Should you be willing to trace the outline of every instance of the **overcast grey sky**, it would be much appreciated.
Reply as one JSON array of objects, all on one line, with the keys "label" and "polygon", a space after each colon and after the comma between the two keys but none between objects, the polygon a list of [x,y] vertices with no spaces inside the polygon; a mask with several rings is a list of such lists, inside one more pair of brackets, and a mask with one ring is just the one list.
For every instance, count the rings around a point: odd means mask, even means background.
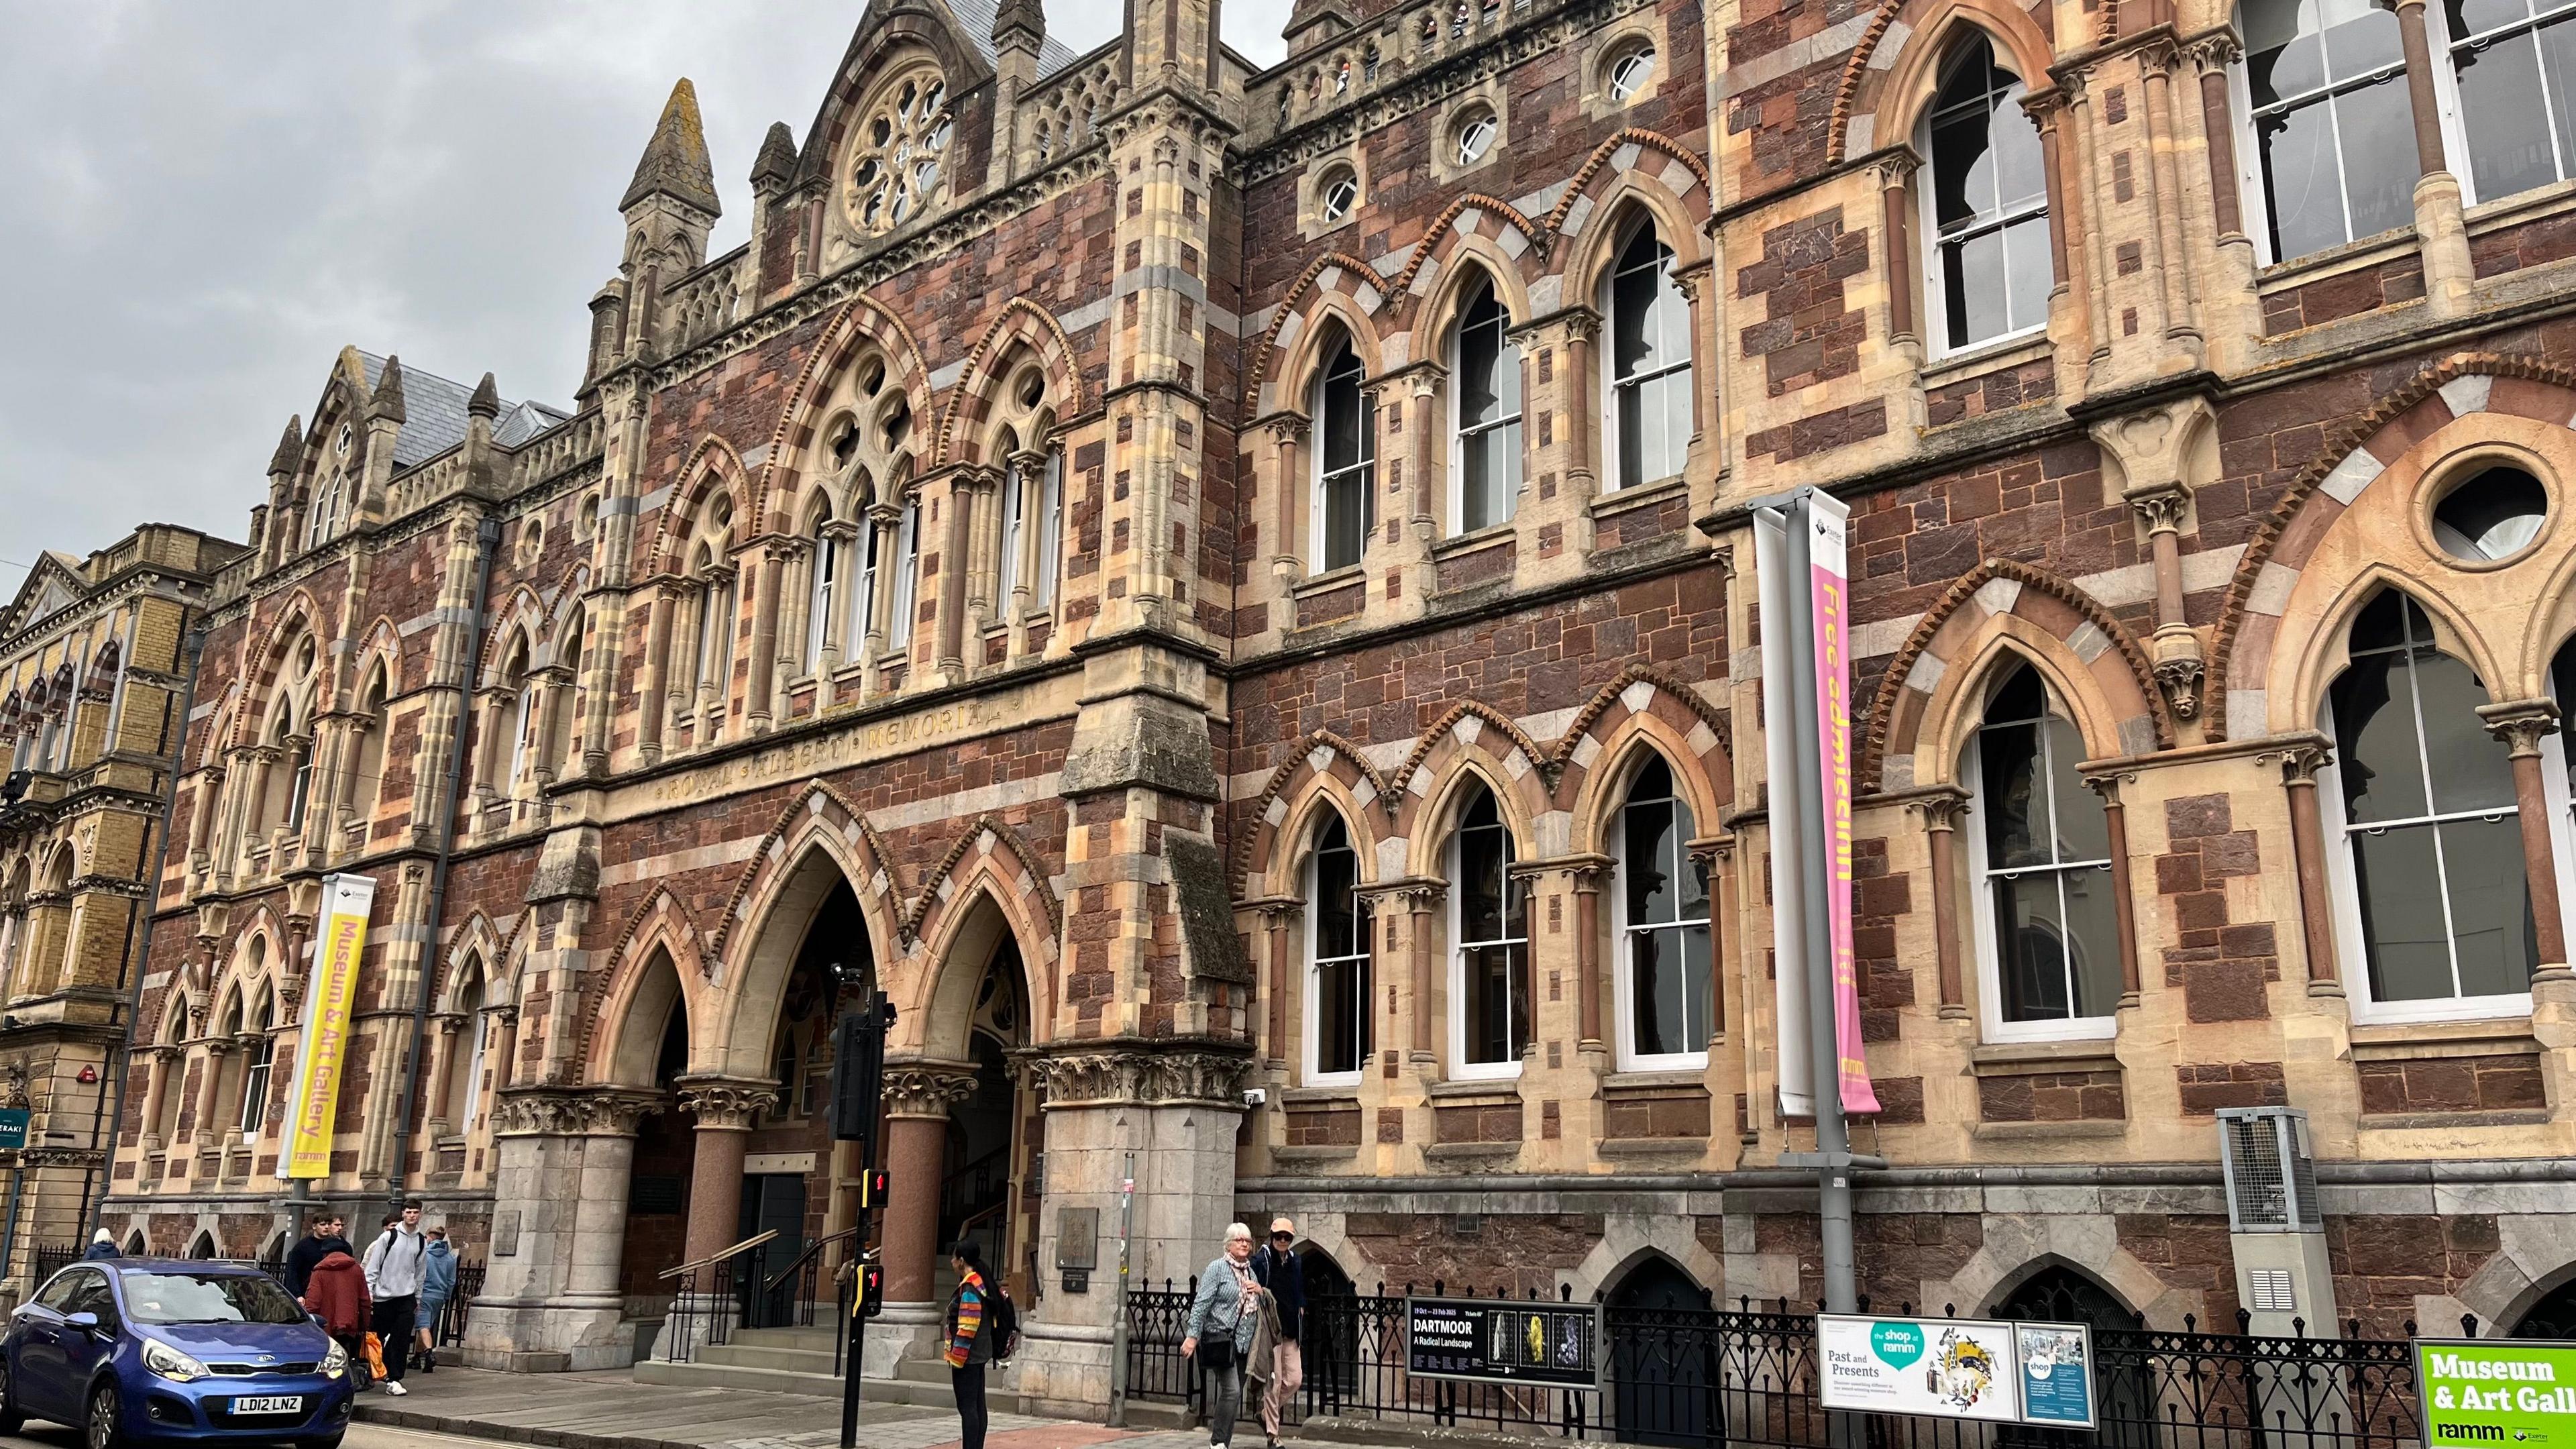
[{"label": "overcast grey sky", "polygon": [[[0,600],[41,548],[86,555],[144,520],[185,524],[240,539],[285,418],[310,411],[338,348],[350,343],[465,382],[493,370],[506,397],[570,404],[590,297],[613,270],[622,236],[616,204],[675,77],[695,81],[724,205],[717,250],[745,236],[750,163],[766,126],[784,119],[801,139],[864,8],[860,0],[385,0],[358,6],[339,0],[0,0],[0,396]],[[1288,0],[1232,0],[1223,14],[1226,39],[1261,64],[1277,59]],[[1048,0],[1050,29],[1081,49],[1115,34],[1121,0]]]}]

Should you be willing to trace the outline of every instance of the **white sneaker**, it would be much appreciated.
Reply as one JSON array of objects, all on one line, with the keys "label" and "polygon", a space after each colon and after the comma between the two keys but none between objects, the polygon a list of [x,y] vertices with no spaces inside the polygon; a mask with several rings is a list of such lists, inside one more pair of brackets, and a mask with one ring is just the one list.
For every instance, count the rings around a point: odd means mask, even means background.
[{"label": "white sneaker", "polygon": [[383,1386],[386,1393],[392,1396],[406,1396],[408,1391],[401,1382],[388,1380]]}]

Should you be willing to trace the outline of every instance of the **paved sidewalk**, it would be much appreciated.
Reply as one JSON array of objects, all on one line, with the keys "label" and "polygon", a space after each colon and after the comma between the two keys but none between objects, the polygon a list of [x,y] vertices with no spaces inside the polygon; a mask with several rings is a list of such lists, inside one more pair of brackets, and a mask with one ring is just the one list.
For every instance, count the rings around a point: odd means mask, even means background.
[{"label": "paved sidewalk", "polygon": [[[639,1384],[624,1370],[561,1374],[515,1374],[444,1367],[432,1374],[412,1373],[404,1383],[410,1394],[398,1399],[376,1390],[360,1395],[356,1416],[361,1422],[567,1449],[832,1449],[838,1443],[840,1404],[834,1399],[748,1390]],[[1081,1449],[1114,1443],[1118,1449],[1205,1449],[1204,1431],[1123,1432],[1092,1423],[996,1413],[991,1416],[986,1449]],[[863,1449],[940,1449],[960,1443],[954,1410],[867,1400],[860,1409],[859,1442]]]}]

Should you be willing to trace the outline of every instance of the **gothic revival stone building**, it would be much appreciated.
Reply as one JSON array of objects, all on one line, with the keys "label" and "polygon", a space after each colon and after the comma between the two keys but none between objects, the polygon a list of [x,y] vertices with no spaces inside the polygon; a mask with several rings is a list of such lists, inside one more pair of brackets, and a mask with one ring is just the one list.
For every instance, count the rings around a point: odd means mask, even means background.
[{"label": "gothic revival stone building", "polygon": [[81,1240],[107,1183],[114,1084],[129,1026],[146,883],[161,852],[171,764],[180,737],[193,631],[204,616],[213,575],[242,549],[177,526],[147,525],[85,559],[50,550],[39,552],[0,621],[0,933],[0,1107],[26,1111],[24,1145],[0,1150],[10,1186],[0,1211],[0,1305],[24,1298],[41,1249]]},{"label": "gothic revival stone building", "polygon": [[110,1219],[166,1248],[251,1253],[277,1235],[276,1107],[321,876],[357,870],[381,886],[328,1197],[422,1194],[488,1265],[467,1356],[527,1368],[621,1364],[670,1297],[660,1271],[767,1228],[827,1252],[854,1217],[850,1158],[821,1124],[831,1018],[865,984],[899,1005],[886,1106],[895,1192],[882,1237],[899,1321],[931,1318],[939,1238],[982,1234],[1032,1307],[1012,1387],[1042,1404],[1099,1400],[1112,1297],[1056,1276],[1068,1229],[1136,1178],[1139,1274],[1193,1272],[1231,1219],[1295,1213],[1323,1277],[1598,1294],[1816,1295],[1810,1178],[1779,1166],[1807,1130],[1776,1110],[1763,721],[1747,500],[1810,483],[1850,501],[1860,730],[1858,941],[1881,1170],[1862,1179],[1864,1291],[1972,1312],[2047,1293],[2167,1325],[2237,1307],[2214,1112],[2287,1103],[2310,1113],[2335,1309],[2370,1326],[2553,1313],[2576,1256],[2565,1101],[2576,1045],[2564,643],[2576,629],[2569,239],[2576,197],[2543,11],[2486,14],[2161,0],[1303,0],[1281,65],[1258,69],[1217,43],[1212,3],[1134,0],[1121,37],[1081,56],[1050,39],[1035,1],[897,0],[868,10],[808,128],[774,127],[753,163],[749,241],[709,257],[719,199],[685,82],[625,192],[626,252],[590,307],[589,364],[568,414],[346,352],[277,452],[253,552],[223,570],[154,953]]}]

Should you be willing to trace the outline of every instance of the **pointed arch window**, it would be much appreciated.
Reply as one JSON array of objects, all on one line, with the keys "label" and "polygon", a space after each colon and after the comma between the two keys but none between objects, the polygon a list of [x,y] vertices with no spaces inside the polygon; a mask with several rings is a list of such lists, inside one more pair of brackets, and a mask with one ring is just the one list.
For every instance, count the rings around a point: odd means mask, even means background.
[{"label": "pointed arch window", "polygon": [[505,792],[516,794],[527,778],[534,747],[531,737],[536,691],[528,676],[530,661],[526,636],[520,635],[513,641],[512,652],[504,673],[504,687],[509,697],[504,709],[509,723],[508,763],[504,781]]},{"label": "pointed arch window", "polygon": [[2508,747],[2490,735],[2475,712],[2488,695],[2470,666],[2441,649],[2430,618],[2412,598],[2390,589],[2370,601],[2355,618],[2348,637],[2349,664],[2329,688],[2322,726],[2335,741],[2334,760],[2320,780],[2347,948],[2358,946],[2356,1015],[2382,1020],[2446,1016],[2519,1014],[2529,1009],[2529,981],[2538,953]]},{"label": "pointed arch window", "polygon": [[253,1037],[247,1048],[238,1127],[245,1141],[255,1138],[263,1123],[274,1057],[275,1042],[270,1033],[274,1024],[272,1003],[265,993],[248,1027]]},{"label": "pointed arch window", "polygon": [[2075,770],[2085,753],[2082,736],[2056,708],[2037,669],[2023,663],[1999,680],[1988,696],[1983,722],[1967,751],[1963,774],[1975,802],[1969,839],[1981,962],[1981,996],[1986,1037],[1999,1041],[2113,1036],[2122,980],[2108,823],[2101,800]]},{"label": "pointed arch window", "polygon": [[909,643],[918,597],[920,504],[917,496],[906,499],[897,529],[893,594],[887,626],[887,644],[890,649],[901,649]]},{"label": "pointed arch window", "polygon": [[1681,473],[1693,428],[1691,311],[1672,276],[1674,251],[1662,242],[1651,220],[1640,216],[1624,242],[1608,281],[1604,309],[1610,324],[1605,359],[1612,401],[1609,417],[1613,489],[1635,487]]},{"label": "pointed arch window", "polygon": [[830,638],[842,562],[840,545],[832,530],[833,514],[828,501],[818,508],[810,534],[808,621],[802,663],[808,673],[820,668]]},{"label": "pointed arch window", "polygon": [[387,670],[380,664],[373,670],[362,696],[354,780],[348,793],[362,818],[371,816],[381,798],[386,759],[388,692]]},{"label": "pointed arch window", "polygon": [[856,655],[867,649],[871,634],[876,629],[879,609],[877,596],[880,580],[885,528],[864,503],[861,507],[859,532],[854,544],[857,569],[850,595],[849,653]]},{"label": "pointed arch window", "polygon": [[1346,338],[1330,356],[1317,383],[1315,408],[1320,424],[1313,511],[1318,573],[1358,565],[1373,527],[1375,419],[1374,401],[1363,387],[1364,367]]},{"label": "pointed arch window", "polygon": [[1940,84],[1923,124],[1919,147],[1930,159],[1930,184],[1923,189],[1927,234],[1933,239],[1927,293],[1935,298],[1940,350],[1949,353],[2044,327],[2054,277],[2047,205],[2046,164],[2038,127],[2020,103],[2026,89],[2023,80],[1997,64],[1989,37],[1976,31],[1959,43],[1942,65]]},{"label": "pointed arch window", "polygon": [[1631,1069],[1702,1068],[1715,1030],[1711,892],[1705,870],[1688,849],[1696,827],[1688,803],[1679,796],[1669,764],[1655,755],[1638,771],[1621,812],[1616,838],[1619,878],[1615,922],[1619,945],[1616,989],[1622,1061]]},{"label": "pointed arch window", "polygon": [[1359,859],[1341,817],[1333,815],[1319,827],[1308,879],[1308,967],[1304,1017],[1304,1079],[1310,1084],[1356,1083],[1372,1049],[1371,952],[1374,928],[1371,905],[1360,893]]},{"label": "pointed arch window", "polygon": [[2399,24],[2393,9],[2363,0],[2243,0],[2238,13],[2246,54],[2237,72],[2251,145],[2243,146],[2244,193],[2259,199],[2264,217],[2257,227],[2272,262],[2285,261],[2414,223],[2413,196],[2419,162]]},{"label": "pointed arch window", "polygon": [[1463,807],[1449,853],[1452,941],[1450,982],[1453,1078],[1517,1076],[1531,1033],[1530,956],[1524,890],[1511,874],[1515,851],[1511,835],[1490,792],[1479,786]]},{"label": "pointed arch window", "polygon": [[1488,277],[1478,283],[1461,314],[1452,345],[1452,403],[1455,431],[1449,516],[1455,533],[1470,532],[1508,521],[1515,513],[1522,472],[1521,351],[1509,336],[1511,320]]},{"label": "pointed arch window", "polygon": [[1002,494],[999,600],[1009,605],[1024,587],[1028,609],[1043,610],[1052,605],[1059,547],[1061,500],[1060,454],[1051,449],[1042,455],[1023,453],[1012,456]]}]

